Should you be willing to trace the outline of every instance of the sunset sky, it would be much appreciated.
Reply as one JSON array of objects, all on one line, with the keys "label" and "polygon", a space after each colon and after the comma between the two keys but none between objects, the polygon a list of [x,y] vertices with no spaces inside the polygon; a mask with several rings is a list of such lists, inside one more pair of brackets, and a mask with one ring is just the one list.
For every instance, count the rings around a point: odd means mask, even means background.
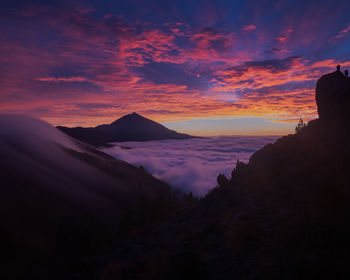
[{"label": "sunset sky", "polygon": [[307,120],[317,117],[314,99],[314,89],[316,81],[322,74],[333,71],[338,63],[342,65],[342,70],[350,67],[350,1],[261,1],[204,1],[163,1],[134,0],[114,1],[2,1],[0,11],[0,112],[25,114],[41,118],[54,125],[79,126],[92,126],[111,122],[125,114],[136,112],[177,130],[201,135],[240,134],[256,135],[265,134],[284,134],[291,131],[300,117]]}]

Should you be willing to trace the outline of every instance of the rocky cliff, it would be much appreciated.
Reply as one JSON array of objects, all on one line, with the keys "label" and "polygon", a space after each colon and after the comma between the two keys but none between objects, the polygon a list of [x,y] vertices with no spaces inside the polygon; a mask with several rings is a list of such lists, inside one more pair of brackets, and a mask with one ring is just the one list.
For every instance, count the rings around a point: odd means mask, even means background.
[{"label": "rocky cliff", "polygon": [[349,122],[350,118],[350,80],[347,74],[343,74],[340,70],[340,66],[338,66],[336,71],[325,75],[321,77],[318,81],[316,85],[316,100],[319,118],[324,124],[323,125],[333,126],[333,130],[346,127],[349,128],[350,124]]}]

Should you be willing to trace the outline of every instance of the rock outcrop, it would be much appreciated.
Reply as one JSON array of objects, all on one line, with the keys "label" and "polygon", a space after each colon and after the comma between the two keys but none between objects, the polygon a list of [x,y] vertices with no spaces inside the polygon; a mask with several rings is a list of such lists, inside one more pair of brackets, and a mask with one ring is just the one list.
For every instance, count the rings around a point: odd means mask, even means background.
[{"label": "rock outcrop", "polygon": [[336,71],[325,75],[320,78],[317,83],[316,88],[316,100],[319,117],[323,124],[330,125],[335,128],[338,127],[344,128],[344,126],[349,126],[350,114],[350,80],[347,76],[340,71],[340,66],[338,66]]}]

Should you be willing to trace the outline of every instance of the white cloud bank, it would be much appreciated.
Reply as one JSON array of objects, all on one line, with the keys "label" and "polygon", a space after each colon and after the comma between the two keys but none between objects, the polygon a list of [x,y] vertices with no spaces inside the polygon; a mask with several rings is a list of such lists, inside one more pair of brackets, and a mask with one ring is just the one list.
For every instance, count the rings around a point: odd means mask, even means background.
[{"label": "white cloud bank", "polygon": [[[169,140],[142,142],[131,142],[115,143],[116,146],[109,148],[104,148],[103,151],[117,158],[128,162],[135,165],[140,165],[144,166],[146,170],[156,177],[183,191],[190,192],[198,196],[203,196],[211,189],[216,186],[216,178],[219,173],[223,173],[228,177],[235,166],[237,160],[247,162],[253,153],[268,143],[274,142],[278,137],[276,136],[221,136],[204,139]],[[132,149],[124,149],[129,146]]]}]

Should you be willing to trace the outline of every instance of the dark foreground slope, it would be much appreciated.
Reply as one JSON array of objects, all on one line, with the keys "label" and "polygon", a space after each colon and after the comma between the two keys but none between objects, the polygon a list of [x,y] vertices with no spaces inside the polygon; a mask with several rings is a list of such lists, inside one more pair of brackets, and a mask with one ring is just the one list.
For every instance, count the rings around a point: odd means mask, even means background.
[{"label": "dark foreground slope", "polygon": [[132,207],[139,207],[140,203],[147,204],[151,210],[154,204],[162,214],[170,204],[171,191],[168,185],[147,174],[144,170],[113,158],[88,145],[73,139],[47,124],[39,120],[21,116],[0,115],[0,228],[0,279],[49,279],[47,273],[50,266],[61,258],[69,260],[77,255],[97,248],[111,236],[115,236],[124,214]]},{"label": "dark foreground slope", "polygon": [[291,279],[348,279],[350,275],[349,264],[350,236],[350,175],[349,168],[350,152],[347,144],[340,140],[335,140],[317,131],[318,122],[314,121],[299,134],[284,137],[262,149],[253,156],[248,164],[239,163],[233,172],[230,180],[220,180],[222,185],[213,190],[203,200],[195,201],[161,226],[153,229],[151,232],[141,231],[122,243],[124,247],[114,247],[103,263],[97,266],[96,279],[128,279],[133,276],[137,279]]},{"label": "dark foreground slope", "polygon": [[[129,210],[118,225],[119,229],[108,244],[100,251],[68,258],[55,258],[48,268],[50,279],[226,279],[350,279],[350,245],[349,239],[350,231],[350,173],[349,120],[346,116],[346,90],[337,91],[337,99],[328,91],[338,87],[338,80],[349,82],[340,72],[335,79],[321,79],[317,86],[317,103],[319,112],[323,112],[326,106],[332,105],[331,113],[309,123],[307,127],[300,128],[296,134],[285,136],[255,153],[247,164],[238,162],[229,179],[222,176],[218,177],[218,186],[201,200],[194,199],[191,195],[185,196],[181,202],[173,204],[174,198],[167,201],[173,205],[172,211],[156,206],[152,208],[157,213],[165,213],[154,223],[142,223],[145,219],[141,214],[146,211]],[[77,232],[78,239],[69,239],[73,247],[80,243],[82,234]],[[326,102],[320,101],[319,97],[325,98]]]},{"label": "dark foreground slope", "polygon": [[179,133],[151,120],[143,117],[136,113],[131,113],[133,114],[126,115],[110,124],[106,124],[91,128],[84,128],[80,127],[72,128],[58,126],[58,128],[70,136],[95,146],[101,146],[112,142],[135,141],[163,140],[170,139],[186,139],[194,137],[186,134]]},{"label": "dark foreground slope", "polygon": [[[273,144],[269,144],[252,156],[248,164],[238,163],[229,180],[219,175],[218,180],[219,185],[204,198],[198,201],[189,197],[186,206],[179,209],[176,215],[169,217],[167,221],[151,229],[135,231],[91,263],[94,268],[94,279],[350,279],[350,245],[350,170],[349,119],[335,118],[342,123],[333,124],[331,119],[327,117],[309,122],[308,126],[300,129],[296,134],[282,137]],[[317,90],[319,95],[323,95],[328,87]],[[334,88],[332,83],[338,81],[330,79],[328,86]]]}]

